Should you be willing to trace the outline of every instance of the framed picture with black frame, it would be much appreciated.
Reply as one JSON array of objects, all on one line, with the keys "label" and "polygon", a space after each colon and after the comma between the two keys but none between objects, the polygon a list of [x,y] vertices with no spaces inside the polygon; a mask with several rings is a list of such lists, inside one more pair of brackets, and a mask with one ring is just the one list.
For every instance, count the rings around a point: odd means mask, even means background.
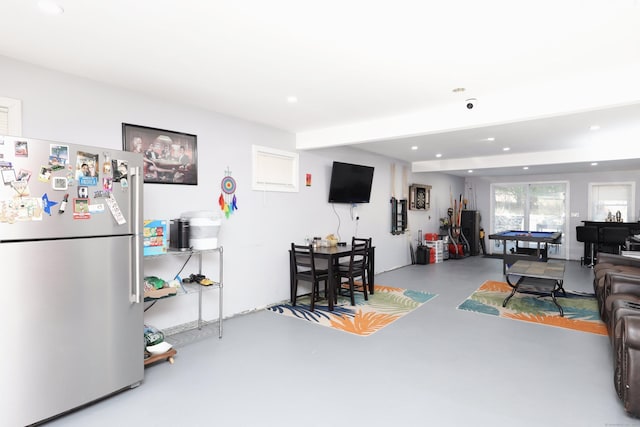
[{"label": "framed picture with black frame", "polygon": [[197,185],[197,136],[192,134],[124,123],[122,123],[123,151],[141,153],[144,161],[144,183]]}]

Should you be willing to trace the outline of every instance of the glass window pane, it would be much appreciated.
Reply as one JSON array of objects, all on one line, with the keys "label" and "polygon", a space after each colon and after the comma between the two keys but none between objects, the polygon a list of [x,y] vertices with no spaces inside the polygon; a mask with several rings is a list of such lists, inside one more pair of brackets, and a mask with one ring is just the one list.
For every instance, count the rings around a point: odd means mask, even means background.
[{"label": "glass window pane", "polygon": [[525,230],[525,202],[526,200],[525,187],[521,185],[512,185],[508,186],[495,186],[494,203],[494,220],[495,233],[510,230]]},{"label": "glass window pane", "polygon": [[[497,185],[493,186],[494,192],[494,233],[511,230],[526,230],[525,218],[526,196],[526,186],[517,184],[519,185]],[[496,253],[502,253],[504,249],[502,240],[492,240],[493,247],[491,252]],[[507,251],[515,248],[515,244],[511,241],[507,241]]]},{"label": "glass window pane", "polygon": [[529,210],[530,226],[530,230],[535,231],[564,231],[565,216],[566,184],[546,184],[542,185],[530,185],[530,206]]},{"label": "glass window pane", "polygon": [[[532,184],[525,183],[521,184],[492,184],[493,200],[493,233],[511,230],[534,231],[547,231],[560,232],[566,235],[566,209],[567,183],[550,183]],[[561,245],[551,245],[547,248],[550,256],[561,258],[565,256],[565,248]],[[504,251],[503,242],[499,240],[492,240],[491,247],[491,253],[500,253]],[[507,241],[506,248],[508,252],[516,249],[514,241]],[[538,243],[518,242],[519,247],[535,247]]]},{"label": "glass window pane", "polygon": [[591,183],[590,200],[589,204],[590,210],[589,215],[589,219],[593,221],[616,221],[619,213],[620,220],[623,222],[628,222],[633,220],[635,187],[634,183],[607,183],[603,184]]}]

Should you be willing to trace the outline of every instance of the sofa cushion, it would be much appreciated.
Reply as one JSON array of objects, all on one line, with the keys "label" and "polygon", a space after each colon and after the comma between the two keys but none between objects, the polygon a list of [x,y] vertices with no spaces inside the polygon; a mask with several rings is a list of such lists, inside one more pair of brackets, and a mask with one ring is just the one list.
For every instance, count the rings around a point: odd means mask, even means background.
[{"label": "sofa cushion", "polygon": [[640,316],[632,315],[623,315],[616,323],[615,328],[617,328],[616,334],[619,338],[615,339],[615,350],[614,355],[615,359],[614,376],[614,385],[627,413],[632,416],[636,417],[640,417]]},{"label": "sofa cushion", "polygon": [[601,306],[606,298],[604,291],[606,284],[604,283],[608,280],[606,275],[613,274],[636,275],[640,278],[640,267],[622,265],[620,266],[612,266],[608,268],[604,268],[597,272],[595,275],[593,286],[594,288],[594,292],[599,303]]}]

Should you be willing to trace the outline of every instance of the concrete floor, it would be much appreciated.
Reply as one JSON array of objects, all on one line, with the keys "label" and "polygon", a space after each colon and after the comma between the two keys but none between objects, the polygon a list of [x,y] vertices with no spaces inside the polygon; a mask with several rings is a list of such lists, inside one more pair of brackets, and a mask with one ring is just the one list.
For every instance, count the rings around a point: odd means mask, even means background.
[{"label": "concrete floor", "polygon": [[[147,368],[142,386],[119,394],[50,422],[50,426],[281,426],[629,426],[640,425],[640,421],[627,416],[614,390],[612,357],[607,337],[505,319],[458,310],[457,306],[485,280],[503,280],[501,259],[473,257],[436,264],[410,266],[376,275],[376,283],[436,293],[438,297],[370,337],[360,337],[262,310],[226,320],[223,340],[217,338],[214,324],[197,339],[179,345],[174,365],[162,361]],[[570,260],[566,267],[564,287],[569,290],[592,291],[591,271]]]}]

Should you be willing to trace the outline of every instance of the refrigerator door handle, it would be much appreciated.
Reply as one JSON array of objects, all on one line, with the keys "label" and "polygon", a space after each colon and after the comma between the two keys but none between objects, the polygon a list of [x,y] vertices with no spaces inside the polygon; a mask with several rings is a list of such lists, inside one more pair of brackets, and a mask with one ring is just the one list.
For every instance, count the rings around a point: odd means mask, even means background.
[{"label": "refrigerator door handle", "polygon": [[143,179],[141,179],[140,171],[140,167],[132,167],[129,172],[133,185],[132,198],[133,244],[133,259],[132,276],[130,294],[130,303],[141,303],[141,287],[140,283],[142,272],[142,256],[141,251],[142,245],[141,222],[141,204],[140,197],[142,190]]}]

